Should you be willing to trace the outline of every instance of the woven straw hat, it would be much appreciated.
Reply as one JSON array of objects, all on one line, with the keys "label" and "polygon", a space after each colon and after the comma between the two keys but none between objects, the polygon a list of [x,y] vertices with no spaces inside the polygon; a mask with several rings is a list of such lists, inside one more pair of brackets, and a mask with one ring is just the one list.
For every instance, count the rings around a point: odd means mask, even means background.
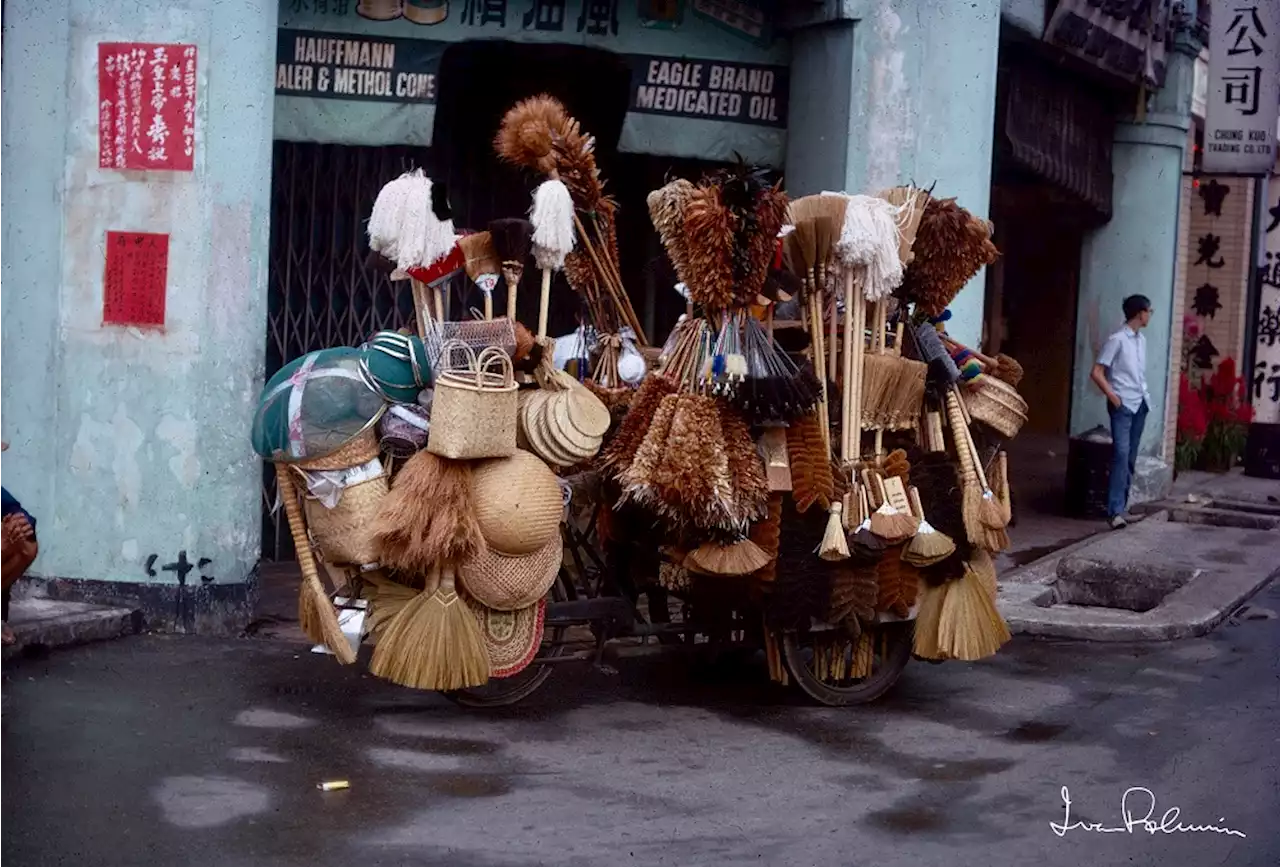
[{"label": "woven straw hat", "polygon": [[547,545],[531,554],[517,557],[503,555],[485,546],[470,558],[459,565],[458,576],[467,592],[478,601],[486,606],[499,611],[512,611],[527,607],[546,595],[558,573],[563,553],[563,544],[558,534]]},{"label": "woven straw hat", "polygon": [[522,556],[540,550],[558,535],[563,509],[563,501],[558,479],[545,463],[529,452],[517,451],[513,456],[479,462],[472,472],[472,498],[476,515],[483,536],[490,549],[509,556]]},{"label": "woven straw hat", "polygon": [[305,459],[295,464],[298,468],[315,471],[336,470],[362,466],[380,455],[379,439],[374,425],[370,424],[361,432],[336,451],[318,458]]},{"label": "woven straw hat", "polygon": [[485,606],[468,595],[463,595],[466,603],[478,620],[490,663],[490,677],[495,678],[510,677],[525,669],[535,658],[540,647],[544,632],[546,600],[542,599],[530,606],[511,612],[497,611]]}]

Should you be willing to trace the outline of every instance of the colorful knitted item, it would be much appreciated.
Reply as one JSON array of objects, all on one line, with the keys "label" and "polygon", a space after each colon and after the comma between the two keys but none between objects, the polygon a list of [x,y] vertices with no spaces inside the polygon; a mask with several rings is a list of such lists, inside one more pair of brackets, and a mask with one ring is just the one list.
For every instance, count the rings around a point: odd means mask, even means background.
[{"label": "colorful knitted item", "polygon": [[982,365],[970,350],[947,336],[944,324],[952,318],[952,312],[948,309],[938,316],[928,319],[942,337],[946,338],[950,348],[950,354],[960,372],[961,381],[967,382],[975,380],[983,374]]}]

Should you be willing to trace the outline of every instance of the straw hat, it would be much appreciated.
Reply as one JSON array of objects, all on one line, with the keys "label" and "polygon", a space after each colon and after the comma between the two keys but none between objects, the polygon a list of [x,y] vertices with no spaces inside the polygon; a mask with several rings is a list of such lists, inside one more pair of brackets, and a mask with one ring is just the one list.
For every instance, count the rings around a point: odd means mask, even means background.
[{"label": "straw hat", "polygon": [[478,620],[481,633],[490,659],[490,677],[495,678],[510,677],[525,669],[535,658],[540,647],[544,632],[546,600],[542,599],[530,606],[511,612],[503,612],[489,608],[467,595],[463,595],[466,603]]},{"label": "straw hat", "polygon": [[547,545],[531,554],[515,557],[502,554],[484,546],[471,557],[459,565],[458,576],[467,592],[485,606],[500,611],[514,611],[531,605],[546,595],[558,573],[563,553],[563,544],[558,534]]},{"label": "straw hat", "polygon": [[557,477],[545,463],[529,452],[517,451],[514,456],[478,462],[472,473],[472,500],[481,532],[488,546],[499,553],[518,557],[539,551],[558,535],[563,509],[563,499]]}]

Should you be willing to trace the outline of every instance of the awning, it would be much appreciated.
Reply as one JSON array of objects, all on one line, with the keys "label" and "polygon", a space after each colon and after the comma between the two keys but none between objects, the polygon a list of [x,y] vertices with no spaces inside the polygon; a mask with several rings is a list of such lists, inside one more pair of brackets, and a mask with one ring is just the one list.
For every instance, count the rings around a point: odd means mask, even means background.
[{"label": "awning", "polygon": [[1166,52],[1171,36],[1171,16],[1172,0],[1060,0],[1044,33],[1044,40],[1065,49],[1100,69],[1124,79],[1156,88],[1163,86],[1166,69]]}]

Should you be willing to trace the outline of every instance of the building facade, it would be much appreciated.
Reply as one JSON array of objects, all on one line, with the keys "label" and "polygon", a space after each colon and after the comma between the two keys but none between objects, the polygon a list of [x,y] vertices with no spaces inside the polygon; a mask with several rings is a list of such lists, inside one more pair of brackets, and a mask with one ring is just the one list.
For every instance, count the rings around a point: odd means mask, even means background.
[{"label": "building facade", "polygon": [[[380,184],[415,164],[448,183],[457,224],[475,225],[525,210],[527,193],[493,157],[489,142],[503,110],[518,98],[549,89],[598,137],[600,160],[622,210],[624,275],[649,330],[663,334],[682,303],[669,291],[642,197],[673,171],[690,173],[740,158],[775,167],[795,196],[830,189],[866,190],[914,181],[995,219],[1005,261],[970,283],[953,306],[952,335],[974,345],[1054,346],[1027,366],[1045,430],[1071,434],[1105,420],[1105,407],[1086,379],[1096,348],[1118,324],[1120,298],[1138,290],[1154,299],[1157,315],[1148,334],[1151,357],[1170,357],[1182,314],[1175,274],[1197,41],[1193,21],[1160,19],[1176,37],[1138,46],[1139,64],[1081,55],[1080,16],[1049,0],[854,0],[777,3],[738,0],[223,0],[54,0],[8,7],[4,22],[3,321],[5,484],[39,517],[43,550],[34,572],[50,593],[134,601],[158,628],[213,631],[239,627],[252,607],[260,554],[285,557],[261,463],[249,448],[248,431],[263,378],[296,354],[410,322],[407,293],[363,267],[363,223]],[[1164,419],[1169,372],[1152,370],[1153,418]],[[1163,424],[1152,423],[1142,449],[1155,459],[1164,455]],[[1050,121],[1075,131],[1055,143],[1025,133]],[[1002,230],[1036,217],[1042,232]]]}]

